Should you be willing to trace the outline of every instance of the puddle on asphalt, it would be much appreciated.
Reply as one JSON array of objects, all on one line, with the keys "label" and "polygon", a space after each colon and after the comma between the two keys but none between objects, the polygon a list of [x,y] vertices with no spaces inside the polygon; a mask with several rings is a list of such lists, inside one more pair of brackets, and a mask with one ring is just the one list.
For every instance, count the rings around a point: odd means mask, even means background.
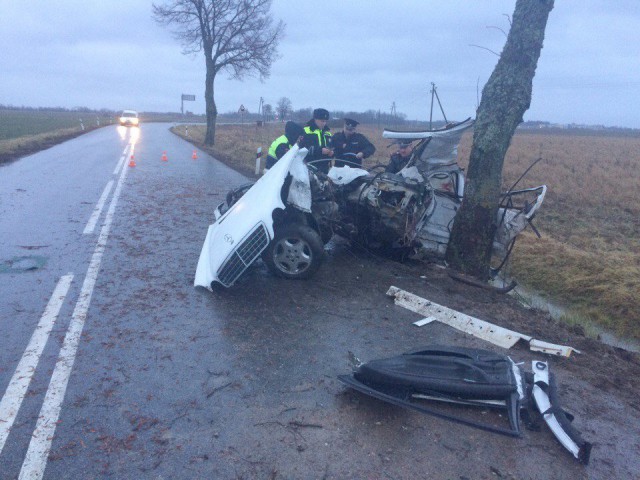
[{"label": "puddle on asphalt", "polygon": [[38,270],[44,267],[47,261],[47,257],[39,256],[22,256],[18,257],[15,257],[11,259],[2,261],[0,263],[0,273],[21,273]]}]

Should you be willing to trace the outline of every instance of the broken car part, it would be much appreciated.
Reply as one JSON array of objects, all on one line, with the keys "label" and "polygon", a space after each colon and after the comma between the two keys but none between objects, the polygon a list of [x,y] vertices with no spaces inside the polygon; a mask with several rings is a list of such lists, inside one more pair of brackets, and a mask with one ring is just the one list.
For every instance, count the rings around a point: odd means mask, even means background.
[{"label": "broken car part", "polygon": [[[193,286],[202,286],[211,290],[214,280],[229,288],[240,276],[261,254],[267,248],[274,237],[274,213],[277,209],[283,212],[287,209],[280,192],[286,178],[300,173],[300,169],[295,167],[296,163],[302,163],[307,151],[295,145],[268,172],[249,188],[231,206],[222,204],[217,207],[214,222],[209,227],[199,259]],[[290,202],[300,201],[301,212],[310,205],[307,199],[298,193]],[[304,178],[296,180],[296,185],[308,183],[308,172],[303,168]],[[290,208],[296,208],[294,202]]]},{"label": "broken car part", "polygon": [[[519,415],[520,403],[524,395],[520,372],[508,356],[478,349],[434,346],[386,359],[376,360],[360,365],[352,376],[342,375],[337,377],[350,387],[368,395],[403,407],[491,432],[511,436],[520,436]],[[450,415],[425,406],[424,399],[470,406],[506,410],[511,428],[503,428]]]},{"label": "broken car part", "polygon": [[440,322],[504,348],[510,348],[520,340],[528,342],[531,350],[561,356],[569,357],[572,352],[580,353],[580,351],[568,346],[558,345],[534,339],[530,336],[495,325],[491,323],[465,314],[430,301],[396,287],[391,286],[387,292],[388,296],[394,297],[395,304],[417,313],[425,317],[431,317]]},{"label": "broken car part", "polygon": [[[547,362],[533,361],[533,372],[523,376],[518,366],[507,356],[484,350],[456,347],[430,346],[398,356],[366,362],[355,361],[353,375],[339,375],[338,379],[357,391],[392,404],[494,433],[517,437],[521,436],[519,421],[520,415],[533,430],[534,422],[528,421],[537,409],[558,440],[580,463],[588,464],[592,445],[584,440],[571,424],[572,417],[561,409],[553,376],[549,374]],[[424,405],[426,401],[454,404],[470,407],[479,407],[506,410],[510,425],[509,429],[443,412]],[[357,358],[351,352],[350,357]]]},{"label": "broken car part", "polygon": [[537,361],[532,361],[533,378],[533,382],[532,394],[538,409],[542,415],[544,420],[560,443],[577,459],[586,466],[589,462],[592,444],[583,440],[580,434],[571,424],[571,420],[561,407],[558,398],[557,390],[554,377],[550,374],[547,362]]}]

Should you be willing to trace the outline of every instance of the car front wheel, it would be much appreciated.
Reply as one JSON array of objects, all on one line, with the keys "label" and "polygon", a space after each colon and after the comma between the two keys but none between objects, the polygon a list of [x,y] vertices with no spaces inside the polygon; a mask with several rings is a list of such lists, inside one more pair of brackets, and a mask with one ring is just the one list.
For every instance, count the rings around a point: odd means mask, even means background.
[{"label": "car front wheel", "polygon": [[290,279],[303,279],[311,277],[319,268],[324,258],[324,250],[322,240],[319,234],[309,226],[301,224],[290,224],[277,229],[273,240],[263,254],[263,260],[271,272],[279,276]]}]

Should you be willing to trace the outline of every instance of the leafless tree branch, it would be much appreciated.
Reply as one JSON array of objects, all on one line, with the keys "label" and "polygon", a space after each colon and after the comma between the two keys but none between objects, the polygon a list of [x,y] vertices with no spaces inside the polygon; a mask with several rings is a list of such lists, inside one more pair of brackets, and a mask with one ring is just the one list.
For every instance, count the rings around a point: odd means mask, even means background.
[{"label": "leafless tree branch", "polygon": [[470,46],[480,48],[488,51],[499,57],[500,57],[500,54],[486,47],[481,46],[473,44],[468,45]]},{"label": "leafless tree branch", "polygon": [[498,30],[503,33],[506,39],[508,35],[502,28],[495,26],[487,26],[486,28],[490,29],[494,29]]}]

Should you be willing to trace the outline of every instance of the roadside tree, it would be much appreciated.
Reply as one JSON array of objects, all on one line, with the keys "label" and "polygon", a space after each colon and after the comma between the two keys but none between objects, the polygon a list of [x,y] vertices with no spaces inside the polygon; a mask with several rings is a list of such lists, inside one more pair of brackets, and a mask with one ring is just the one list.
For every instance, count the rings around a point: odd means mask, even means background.
[{"label": "roadside tree", "polygon": [[554,5],[554,0],[517,0],[507,40],[497,64],[482,93],[482,98],[477,112],[465,191],[464,201],[456,216],[446,254],[446,260],[451,268],[484,281],[489,279],[492,245],[497,226],[497,216],[499,207],[504,159],[516,127],[522,122],[524,112],[529,108],[532,94],[532,81],[543,44],[545,30],[549,14]]},{"label": "roadside tree", "polygon": [[285,25],[281,20],[275,26],[270,11],[272,0],[173,0],[164,4],[152,4],[153,16],[158,24],[174,27],[174,36],[183,44],[183,54],[192,54],[200,51],[204,52],[206,68],[205,93],[207,128],[204,143],[212,146],[215,142],[216,121],[218,113],[214,96],[214,82],[218,73],[226,71],[235,79],[241,79],[248,75],[258,74],[260,81],[268,77],[272,63],[277,57],[277,47],[283,34]]},{"label": "roadside tree", "polygon": [[267,121],[272,121],[274,115],[273,108],[271,104],[264,104],[262,110],[262,112],[263,120],[269,122]]},{"label": "roadside tree", "polygon": [[290,99],[286,97],[281,97],[278,101],[276,105],[276,111],[281,122],[284,122],[286,118],[288,118],[292,111],[292,104]]}]

